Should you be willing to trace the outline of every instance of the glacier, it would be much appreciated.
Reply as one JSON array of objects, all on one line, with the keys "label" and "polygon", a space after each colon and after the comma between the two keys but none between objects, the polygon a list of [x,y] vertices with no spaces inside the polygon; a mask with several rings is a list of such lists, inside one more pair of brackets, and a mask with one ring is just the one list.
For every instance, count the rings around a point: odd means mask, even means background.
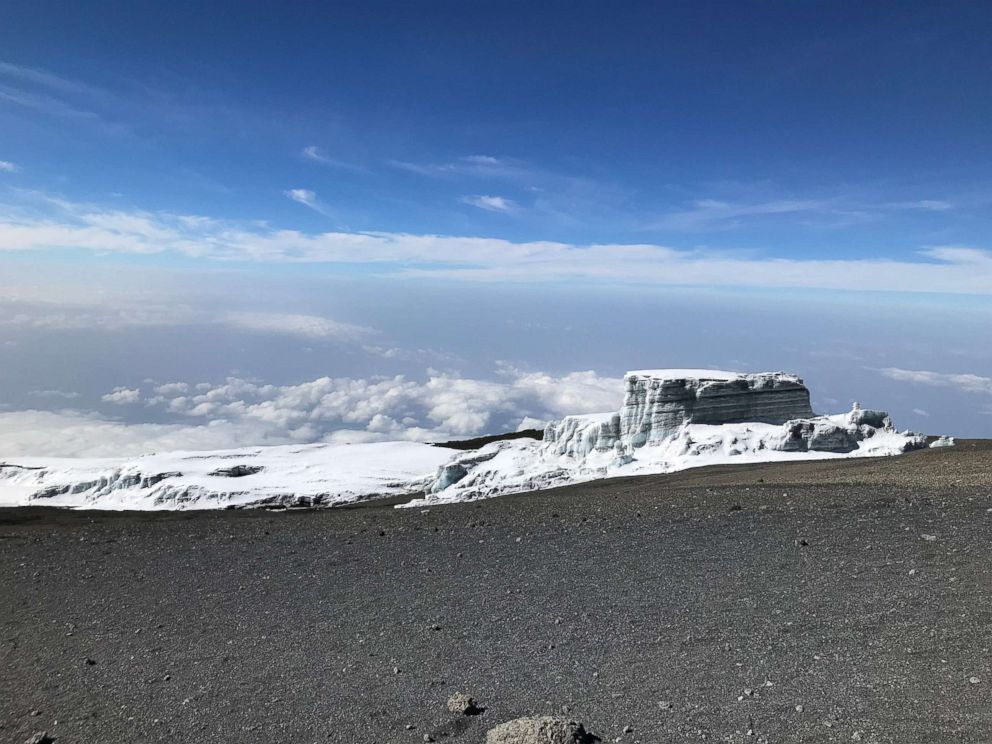
[{"label": "glacier", "polygon": [[15,462],[0,461],[0,505],[46,505],[76,508],[166,510],[266,507],[328,507],[387,497],[402,497],[408,506],[452,503],[606,478],[661,473],[715,464],[894,455],[927,446],[924,435],[896,430],[888,414],[854,405],[850,412],[823,416],[814,414],[803,379],[783,372],[749,373],[686,369],[629,371],[624,378],[624,399],[619,411],[567,416],[546,426],[543,439],[498,440],[472,451],[412,442],[268,446],[209,452],[156,453],[134,458],[20,458]]},{"label": "glacier", "polygon": [[332,507],[376,498],[413,496],[431,485],[436,469],[461,451],[412,442],[386,442],[366,444],[338,444],[282,445],[226,450],[159,453],[125,459],[103,458],[21,458],[14,462],[0,462],[0,506],[40,505],[111,510],[180,510],[252,507]]},{"label": "glacier", "polygon": [[440,468],[424,497],[415,504],[463,501],[605,478],[662,473],[715,464],[892,455],[927,446],[923,434],[897,431],[887,413],[854,406],[848,413],[818,417],[811,408],[809,392],[801,378],[782,372],[749,373],[688,369],[661,369],[628,372],[624,377],[625,395],[620,411],[570,416],[546,426],[543,442],[510,441],[496,442],[453,459]]}]

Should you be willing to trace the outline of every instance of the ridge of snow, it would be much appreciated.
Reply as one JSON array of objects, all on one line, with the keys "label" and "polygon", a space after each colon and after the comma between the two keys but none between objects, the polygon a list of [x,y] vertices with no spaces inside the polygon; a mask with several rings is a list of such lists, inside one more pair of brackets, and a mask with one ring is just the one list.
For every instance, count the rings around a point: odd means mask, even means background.
[{"label": "ridge of snow", "polygon": [[[284,445],[204,452],[173,452],[122,459],[102,458],[21,458],[13,462],[0,462],[0,505],[44,505],[115,510],[204,509],[251,506],[332,506],[380,497],[412,495],[430,484],[437,469],[459,451],[408,441],[364,444],[342,444]],[[250,473],[228,476],[222,473],[240,466]]]}]

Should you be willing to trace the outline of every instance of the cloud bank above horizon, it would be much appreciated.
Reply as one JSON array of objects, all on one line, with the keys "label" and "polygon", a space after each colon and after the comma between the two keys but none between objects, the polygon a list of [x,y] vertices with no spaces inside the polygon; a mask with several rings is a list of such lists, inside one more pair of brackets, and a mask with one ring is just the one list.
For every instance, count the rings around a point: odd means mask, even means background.
[{"label": "cloud bank above horizon", "polygon": [[[251,445],[322,442],[347,443],[402,440],[436,442],[501,431],[541,428],[549,421],[569,414],[608,411],[619,407],[623,388],[621,379],[600,376],[590,370],[558,376],[503,367],[488,381],[429,370],[422,381],[401,376],[365,378],[320,378],[293,385],[274,385],[233,377],[219,384],[149,381],[136,388],[118,387],[102,396],[102,402],[123,408],[155,409],[169,417],[169,423],[129,422],[84,409],[0,411],[0,457],[33,456],[100,456],[133,455],[166,449],[220,449]],[[59,399],[73,395],[57,391]]]},{"label": "cloud bank above horizon", "polygon": [[[297,263],[368,266],[381,275],[472,281],[529,283],[563,281],[665,284],[679,286],[784,287],[892,292],[917,292],[959,294],[992,294],[992,251],[967,246],[933,246],[916,249],[913,260],[857,258],[832,259],[750,255],[700,249],[679,249],[653,244],[605,244],[579,245],[548,241],[516,242],[501,239],[379,232],[310,232],[272,227],[266,223],[220,220],[200,215],[179,215],[155,211],[110,209],[45,197],[46,215],[0,207],[0,253],[73,251],[94,256],[161,255],[216,262]],[[319,206],[314,194],[298,190],[291,197],[309,207]]]}]

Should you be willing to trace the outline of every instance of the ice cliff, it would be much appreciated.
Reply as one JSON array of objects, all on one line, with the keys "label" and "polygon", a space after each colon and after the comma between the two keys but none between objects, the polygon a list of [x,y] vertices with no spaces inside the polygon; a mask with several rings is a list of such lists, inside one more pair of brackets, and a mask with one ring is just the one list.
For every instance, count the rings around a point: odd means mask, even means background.
[{"label": "ice cliff", "polygon": [[530,439],[500,440],[470,451],[407,442],[261,447],[226,451],[161,453],[126,459],[62,459],[22,458],[14,462],[0,462],[0,505],[43,505],[106,509],[181,509],[280,506],[329,506],[386,496],[415,498],[410,505],[455,502],[604,478],[665,472],[721,463],[890,455],[925,446],[924,436],[896,430],[886,413],[856,406],[848,413],[819,417],[811,410],[809,393],[800,377],[783,373],[747,374],[706,370],[644,370],[625,375],[625,398],[619,411],[566,417],[547,426],[543,441]]},{"label": "ice cliff", "polygon": [[800,378],[784,373],[745,374],[707,370],[672,370],[629,371],[624,377],[625,391],[624,402],[619,412],[592,417],[567,417],[559,423],[550,423],[545,432],[545,440],[554,453],[582,457],[594,450],[601,452],[612,450],[618,442],[628,449],[660,444],[674,435],[687,423],[718,425],[745,422],[782,424],[786,421],[813,417],[808,391]]},{"label": "ice cliff", "polygon": [[665,472],[718,463],[896,454],[925,446],[925,437],[909,432],[897,432],[886,412],[862,409],[856,404],[848,414],[817,416],[811,409],[809,392],[800,377],[780,372],[749,374],[709,370],[662,369],[629,372],[624,378],[625,396],[620,411],[567,417],[546,427],[543,443],[498,442],[445,463],[429,490],[427,500],[463,500],[601,478]]}]

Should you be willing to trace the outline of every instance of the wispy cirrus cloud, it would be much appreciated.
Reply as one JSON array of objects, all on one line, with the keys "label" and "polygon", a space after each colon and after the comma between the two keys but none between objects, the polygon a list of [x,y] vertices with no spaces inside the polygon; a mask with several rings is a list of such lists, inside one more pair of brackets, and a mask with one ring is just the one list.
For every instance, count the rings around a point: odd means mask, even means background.
[{"label": "wispy cirrus cloud", "polygon": [[303,148],[301,153],[304,158],[310,161],[335,168],[352,172],[366,174],[371,172],[368,168],[331,157],[325,154],[318,146],[312,145]]},{"label": "wispy cirrus cloud", "polygon": [[513,200],[501,196],[483,195],[477,195],[473,196],[464,196],[460,198],[461,202],[487,211],[503,213],[512,213],[518,211],[519,205]]},{"label": "wispy cirrus cloud", "polygon": [[375,330],[365,327],[336,321],[321,316],[289,313],[254,312],[226,312],[221,321],[227,326],[251,331],[289,335],[312,339],[335,339],[345,341],[357,341],[373,335]]},{"label": "wispy cirrus cloud", "polygon": [[[992,253],[982,248],[962,246],[932,246],[910,252],[902,259],[808,259],[675,248],[651,243],[583,245],[548,241],[515,242],[501,239],[383,232],[328,231],[316,232],[280,229],[263,222],[218,220],[203,216],[107,208],[44,197],[41,211],[5,210],[0,204],[0,251],[60,250],[136,254],[178,254],[203,260],[300,263],[307,262],[378,266],[379,274],[468,280],[525,282],[571,280],[689,286],[788,287],[882,291],[992,294]],[[297,188],[286,195],[309,208],[323,208],[314,192]]]},{"label": "wispy cirrus cloud", "polygon": [[11,173],[16,172],[20,169],[15,163],[8,161],[0,160],[0,172],[6,172]]},{"label": "wispy cirrus cloud", "polygon": [[666,229],[690,231],[716,229],[728,229],[738,226],[743,219],[773,216],[808,214],[822,211],[828,208],[829,202],[821,200],[776,200],[750,203],[703,199],[695,202],[687,209],[666,213],[643,225],[645,229]]},{"label": "wispy cirrus cloud", "polygon": [[515,179],[534,178],[541,175],[542,171],[521,160],[475,154],[442,162],[422,163],[392,160],[388,163],[396,168],[421,175],[435,177],[470,176],[478,178]]},{"label": "wispy cirrus cloud", "polygon": [[291,200],[309,208],[325,216],[331,216],[330,210],[320,201],[317,195],[314,191],[302,188],[294,188],[285,191],[284,194]]},{"label": "wispy cirrus cloud", "polygon": [[923,370],[913,370],[890,367],[878,370],[882,375],[893,380],[932,386],[955,388],[964,392],[992,394],[992,377],[988,377],[969,373],[945,373]]},{"label": "wispy cirrus cloud", "polygon": [[883,206],[893,210],[917,210],[929,212],[941,212],[950,210],[955,208],[955,204],[949,201],[943,200],[924,199],[922,200],[888,203]]},{"label": "wispy cirrus cloud", "polygon": [[775,198],[756,200],[704,198],[689,202],[686,206],[668,211],[643,219],[640,230],[668,230],[692,232],[731,230],[759,220],[786,219],[836,227],[865,222],[896,212],[943,212],[956,208],[953,203],[946,200],[926,199],[890,202],[839,195],[819,198]]},{"label": "wispy cirrus cloud", "polygon": [[6,61],[0,61],[0,78],[6,79],[11,82],[18,81],[22,84],[30,85],[64,94],[89,96],[95,98],[104,98],[109,97],[109,93],[103,89],[83,82],[58,75],[42,69],[16,64]]},{"label": "wispy cirrus cloud", "polygon": [[108,110],[118,108],[125,103],[107,90],[67,77],[55,74],[49,71],[0,60],[0,101],[48,116],[89,122],[117,132],[124,131],[119,122],[112,122],[104,115]]},{"label": "wispy cirrus cloud", "polygon": [[349,344],[366,343],[377,335],[377,330],[368,327],[339,321],[324,316],[289,312],[263,312],[251,310],[219,310],[193,296],[175,295],[172,301],[157,298],[144,301],[137,299],[95,297],[91,299],[81,298],[60,302],[54,297],[59,291],[54,289],[34,301],[6,301],[0,295],[0,328],[19,329],[30,331],[119,331],[144,328],[195,327],[221,327],[235,331],[296,337],[316,341],[331,341]]},{"label": "wispy cirrus cloud", "polygon": [[222,93],[189,85],[187,80],[180,88],[171,90],[159,88],[144,81],[132,79],[124,75],[114,74],[106,85],[96,85],[68,74],[0,60],[0,103],[29,117],[37,116],[70,120],[115,137],[144,138],[156,132],[167,131],[208,129],[215,133],[219,128],[243,132],[246,126],[263,126],[266,117],[258,117],[243,109],[226,103]]},{"label": "wispy cirrus cloud", "polygon": [[81,397],[78,392],[70,391],[64,391],[56,389],[47,389],[43,390],[34,390],[27,392],[28,396],[43,399],[54,399],[73,400]]}]

